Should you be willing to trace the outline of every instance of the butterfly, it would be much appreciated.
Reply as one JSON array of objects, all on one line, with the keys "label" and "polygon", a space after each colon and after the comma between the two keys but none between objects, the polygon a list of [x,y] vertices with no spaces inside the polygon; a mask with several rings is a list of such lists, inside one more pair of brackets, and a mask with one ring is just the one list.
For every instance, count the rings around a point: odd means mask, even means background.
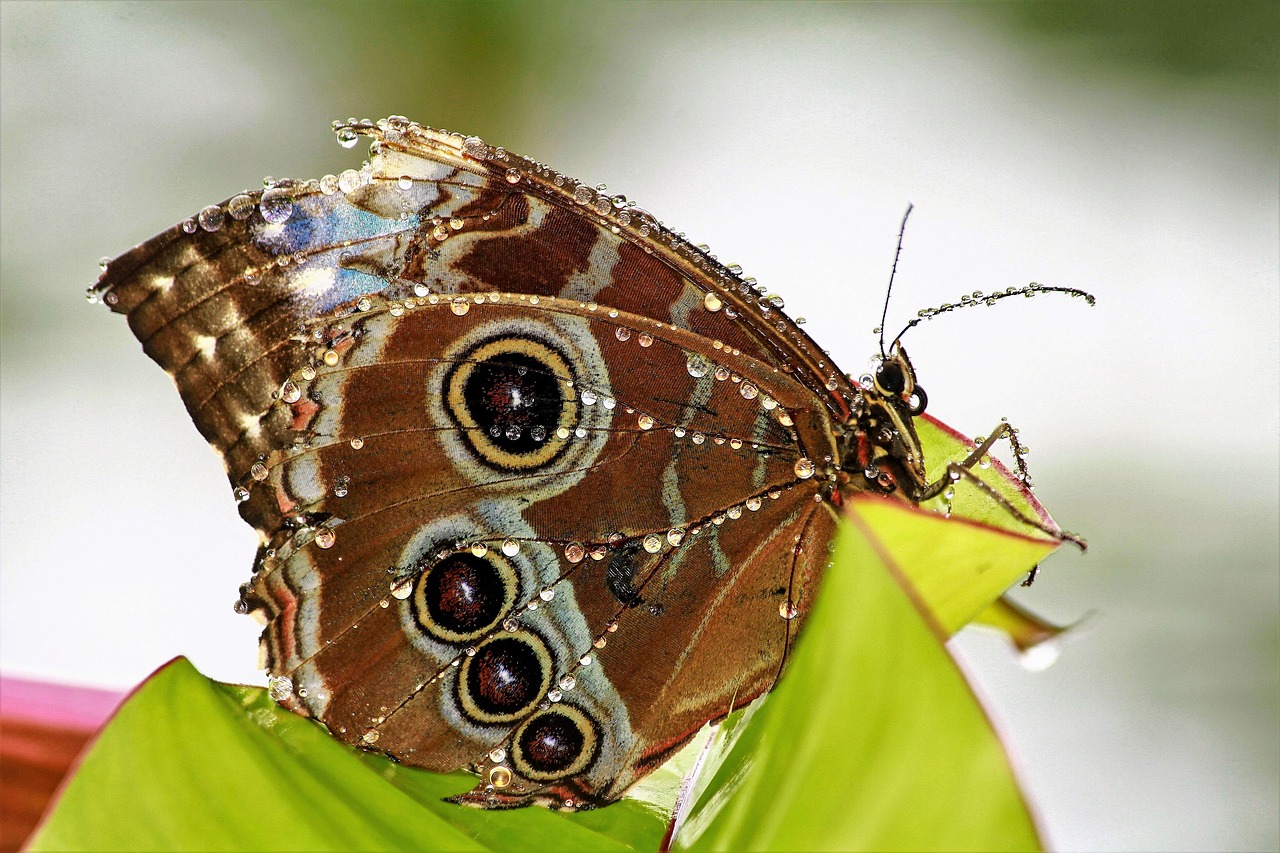
[{"label": "butterfly", "polygon": [[[706,724],[766,693],[778,682],[828,561],[841,505],[853,494],[876,493],[920,504],[970,472],[997,439],[1017,436],[1004,424],[938,482],[929,482],[915,425],[928,401],[899,337],[884,347],[875,373],[853,381],[782,310],[781,301],[623,198],[481,141],[395,118],[334,124],[343,146],[373,140],[363,168],[238,194],[108,262],[91,294],[125,316],[147,354],[172,376],[193,420],[224,461],[242,517],[258,531],[261,544],[236,609],[259,617],[271,695],[289,709],[321,721],[336,738],[427,770],[473,769],[481,780],[457,801],[494,809],[536,804],[568,810],[608,804],[679,750]],[[1045,519],[1027,518],[992,491],[1006,511],[1058,538],[1070,537]]]}]

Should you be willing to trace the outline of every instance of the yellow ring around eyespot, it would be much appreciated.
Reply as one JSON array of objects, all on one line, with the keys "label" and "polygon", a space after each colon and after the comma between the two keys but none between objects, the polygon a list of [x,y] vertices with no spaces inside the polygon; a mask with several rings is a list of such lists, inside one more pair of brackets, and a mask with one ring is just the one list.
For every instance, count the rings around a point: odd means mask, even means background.
[{"label": "yellow ring around eyespot", "polygon": [[[504,633],[481,644],[476,650],[476,655],[464,657],[458,675],[456,694],[465,715],[478,722],[489,724],[511,723],[520,719],[532,711],[545,696],[550,688],[554,664],[548,647],[538,634],[523,632]],[[541,669],[541,677],[538,689],[529,702],[520,708],[507,713],[495,714],[480,709],[468,691],[468,677],[476,657],[489,645],[500,640],[521,642],[533,650]]]},{"label": "yellow ring around eyespot", "polygon": [[413,619],[430,635],[444,642],[452,644],[463,644],[482,637],[494,628],[514,606],[519,592],[519,576],[516,567],[502,555],[490,550],[482,559],[496,569],[503,584],[503,604],[494,620],[489,624],[469,633],[456,632],[441,625],[432,618],[426,600],[425,581],[431,570],[442,561],[456,555],[452,554],[436,560],[422,570],[414,582],[413,599]]},{"label": "yellow ring around eyespot", "polygon": [[558,438],[557,431],[562,428],[573,430],[578,420],[578,403],[571,393],[562,395],[560,416],[556,424],[547,426],[547,439],[537,451],[527,454],[510,453],[497,446],[468,410],[464,394],[465,385],[477,366],[496,356],[514,354],[523,355],[544,365],[559,384],[573,380],[573,373],[567,361],[555,350],[543,343],[528,338],[508,337],[490,341],[476,348],[449,375],[447,380],[446,399],[449,412],[464,430],[468,442],[483,460],[495,466],[507,469],[528,470],[540,467],[551,461],[567,445],[567,439]]},{"label": "yellow ring around eyespot", "polygon": [[[533,781],[546,782],[564,778],[583,772],[593,762],[598,746],[597,729],[587,714],[571,704],[559,703],[531,717],[518,727],[511,740],[511,757],[514,767],[520,774]],[[583,747],[570,765],[564,769],[551,772],[538,771],[529,764],[523,753],[520,741],[526,729],[540,718],[552,714],[559,714],[569,718],[575,725],[583,737]]]}]

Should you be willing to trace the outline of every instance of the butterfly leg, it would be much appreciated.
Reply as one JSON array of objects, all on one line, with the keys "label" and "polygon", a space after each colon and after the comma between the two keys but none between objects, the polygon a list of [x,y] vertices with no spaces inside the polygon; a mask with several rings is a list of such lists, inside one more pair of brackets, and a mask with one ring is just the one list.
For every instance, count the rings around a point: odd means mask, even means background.
[{"label": "butterfly leg", "polygon": [[925,489],[920,498],[921,502],[934,498],[961,479],[967,480],[1019,521],[1057,539],[1070,542],[1083,550],[1087,548],[1087,542],[1077,535],[1048,525],[1041,520],[1032,518],[1011,503],[972,470],[974,465],[984,458],[995,443],[1002,438],[1007,438],[1014,449],[1015,467],[1015,476],[1021,482],[1029,486],[1031,481],[1025,462],[1026,449],[1018,439],[1017,432],[1007,421],[1003,421],[962,461],[949,463],[945,475]]}]

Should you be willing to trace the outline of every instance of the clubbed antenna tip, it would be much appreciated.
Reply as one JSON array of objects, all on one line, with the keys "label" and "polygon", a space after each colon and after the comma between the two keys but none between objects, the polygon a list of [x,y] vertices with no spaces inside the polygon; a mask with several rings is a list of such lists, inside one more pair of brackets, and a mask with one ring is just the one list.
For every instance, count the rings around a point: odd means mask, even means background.
[{"label": "clubbed antenna tip", "polygon": [[1090,307],[1095,304],[1097,298],[1081,289],[1043,285],[1033,282],[1023,288],[1012,288],[987,294],[978,291],[962,296],[958,303],[944,303],[940,306],[919,311],[916,318],[910,321],[894,338],[891,347],[899,342],[908,330],[924,321],[955,310],[980,305],[992,305],[998,301],[1019,295],[1030,298],[1042,293],[1061,293],[1072,297],[1083,298]]}]

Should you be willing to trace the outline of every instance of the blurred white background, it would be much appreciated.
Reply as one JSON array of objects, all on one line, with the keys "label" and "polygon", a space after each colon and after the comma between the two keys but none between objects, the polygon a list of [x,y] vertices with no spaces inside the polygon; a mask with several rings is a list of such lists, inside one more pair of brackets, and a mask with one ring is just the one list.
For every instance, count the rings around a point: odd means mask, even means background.
[{"label": "blurred white background", "polygon": [[5,673],[124,688],[179,653],[212,677],[256,683],[256,624],[230,609],[257,543],[237,514],[219,461],[196,434],[168,378],[143,355],[122,319],[84,302],[100,256],[115,254],[266,176],[314,177],[358,164],[361,154],[333,144],[331,119],[396,114],[481,136],[629,197],[777,291],[846,372],[861,373],[871,352],[900,216],[915,202],[889,322],[894,330],[925,306],[1033,280],[1094,291],[1098,306],[1048,297],[949,315],[915,329],[906,340],[936,415],[972,436],[1008,415],[1029,445],[1039,495],[1062,524],[1091,538],[1089,555],[1057,554],[1021,601],[1064,622],[1097,611],[1051,670],[1028,674],[999,639],[967,634],[954,645],[1009,736],[1052,845],[1062,849],[1276,849],[1280,844],[1280,401],[1276,13],[1259,4],[837,5],[379,5],[29,3],[0,5],[0,427],[0,666]]}]

